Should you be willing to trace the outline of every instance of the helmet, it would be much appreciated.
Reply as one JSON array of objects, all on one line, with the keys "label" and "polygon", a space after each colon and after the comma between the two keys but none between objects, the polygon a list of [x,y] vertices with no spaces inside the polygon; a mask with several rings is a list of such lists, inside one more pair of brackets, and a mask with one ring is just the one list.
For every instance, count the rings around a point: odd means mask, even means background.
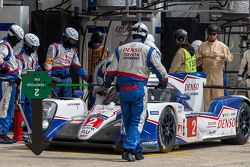
[{"label": "helmet", "polygon": [[139,35],[142,39],[143,37],[145,41],[148,34],[148,27],[144,24],[140,22],[137,23],[132,26],[132,35],[133,37],[136,36],[138,37]]},{"label": "helmet", "polygon": [[29,33],[25,35],[24,38],[24,44],[23,46],[25,51],[29,54],[33,53],[37,51],[39,46],[40,46],[39,38],[34,34],[30,33]]},{"label": "helmet", "polygon": [[65,36],[70,39],[72,39],[78,41],[79,39],[79,34],[76,29],[72,28],[73,27],[69,27],[65,29]]},{"label": "helmet", "polygon": [[173,39],[177,42],[175,43],[180,43],[184,42],[188,39],[188,35],[186,30],[182,29],[177,29],[173,34]]},{"label": "helmet", "polygon": [[30,46],[36,46],[36,47],[40,46],[39,38],[34,34],[30,33],[26,34],[24,38],[24,42],[28,44]]},{"label": "helmet", "polygon": [[103,33],[102,33],[98,31],[94,33],[93,33],[91,37],[91,41],[94,43],[102,43],[104,38],[104,37]]},{"label": "helmet", "polygon": [[218,33],[219,31],[219,27],[215,24],[209,24],[208,29],[207,27],[207,32],[208,34],[213,33]]},{"label": "helmet", "polygon": [[10,28],[8,32],[8,35],[11,36],[16,36],[17,37],[19,41],[23,39],[24,35],[24,30],[19,26],[15,24],[13,24]]},{"label": "helmet", "polygon": [[202,43],[202,41],[200,40],[197,40],[193,41],[191,45],[194,49],[196,52]]}]

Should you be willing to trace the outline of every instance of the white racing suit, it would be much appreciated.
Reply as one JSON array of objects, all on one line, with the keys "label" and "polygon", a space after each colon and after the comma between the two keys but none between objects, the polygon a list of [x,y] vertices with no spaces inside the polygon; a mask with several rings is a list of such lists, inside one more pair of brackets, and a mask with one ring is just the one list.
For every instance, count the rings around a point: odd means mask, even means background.
[{"label": "white racing suit", "polygon": [[[37,52],[31,53],[33,54],[28,55],[28,53],[26,53],[24,49],[21,49],[21,50],[17,56],[16,56],[19,72],[19,77],[24,76],[26,75],[27,71],[36,71],[41,69],[40,65],[38,63],[38,57]],[[21,95],[21,99],[20,99],[23,103],[22,102],[22,107],[26,116],[28,122],[31,127],[32,106],[32,102],[30,98],[29,100],[23,93],[20,92],[18,92],[22,94],[17,95],[20,97]],[[21,90],[21,85],[16,85],[20,87],[16,89],[19,89]]]},{"label": "white racing suit", "polygon": [[[197,65],[198,65],[202,63],[202,68],[205,73],[207,77],[206,85],[216,85],[223,86],[223,71],[224,63],[225,61],[230,62],[232,62],[233,58],[233,56],[230,52],[229,48],[223,43],[217,40],[213,41],[215,42],[209,42],[207,41],[202,43],[199,48],[196,54],[195,53],[197,60]],[[204,89],[204,93],[205,97],[204,96],[205,110],[206,112],[209,111],[209,105],[212,99],[215,98],[219,97],[224,96],[224,90],[220,89],[206,89],[208,88]],[[215,56],[216,54],[220,56],[216,57]]]},{"label": "white racing suit", "polygon": [[[50,45],[48,49],[47,56],[45,64],[45,68],[49,75],[52,75],[52,81],[59,83],[66,84],[70,84],[72,83],[70,75],[70,68],[72,68],[76,74],[77,74],[84,79],[88,77],[86,73],[83,68],[82,68],[77,55],[77,49],[75,48],[66,48],[61,41],[60,43],[55,43]],[[59,97],[72,97],[72,90],[70,86],[59,87],[57,86],[53,86],[54,93]]]},{"label": "white racing suit", "polygon": [[134,40],[134,41],[119,47],[115,50],[115,54],[113,60],[111,64],[108,68],[107,73],[105,80],[110,83],[113,81],[115,76],[117,76],[119,88],[119,96],[121,104],[121,107],[126,135],[124,142],[124,146],[125,150],[131,151],[134,153],[138,153],[142,151],[140,135],[140,132],[143,126],[146,117],[147,101],[147,87],[146,87],[150,72],[151,68],[161,82],[167,82],[167,73],[165,69],[161,63],[161,57],[157,53],[155,49],[143,43],[138,40]]},{"label": "white racing suit", "polygon": [[[246,50],[243,54],[243,55],[240,66],[238,76],[238,81],[242,81],[242,80],[246,74],[247,76],[247,81],[246,79],[247,85],[247,87],[250,87],[250,50]],[[248,92],[248,98],[250,98],[250,90],[246,91]]]},{"label": "white racing suit", "polygon": [[18,67],[16,61],[16,59],[13,53],[13,49],[12,48],[8,42],[7,39],[3,39],[0,43],[0,72],[4,69],[9,69],[5,72],[1,72],[0,75],[0,101],[1,99],[0,106],[0,135],[7,135],[11,124],[14,110],[15,97],[16,91],[16,87],[15,80],[17,79],[18,75]]}]

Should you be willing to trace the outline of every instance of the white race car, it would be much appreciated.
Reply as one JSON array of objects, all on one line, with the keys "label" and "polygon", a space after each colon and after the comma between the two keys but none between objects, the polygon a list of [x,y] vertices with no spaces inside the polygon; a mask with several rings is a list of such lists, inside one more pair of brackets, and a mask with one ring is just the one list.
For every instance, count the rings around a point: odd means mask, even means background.
[{"label": "white race car", "polygon": [[[148,100],[147,117],[141,135],[143,151],[148,152],[160,151],[163,152],[169,152],[175,146],[185,144],[219,139],[223,142],[227,143],[242,144],[246,143],[249,137],[250,121],[250,101],[246,97],[237,95],[222,97],[214,99],[210,104],[209,111],[204,112],[203,97],[203,85],[206,81],[206,77],[204,73],[178,73],[169,75],[169,83],[173,85],[164,90],[160,90],[148,88]],[[125,133],[121,120],[122,116],[117,92],[111,90],[105,98],[101,105],[95,105],[89,112],[85,103],[79,98],[43,99],[43,124],[44,136],[47,141],[51,143],[74,143],[100,146],[105,145],[113,146],[113,149],[120,150],[121,148]],[[150,83],[158,82],[155,78],[151,78]]]}]

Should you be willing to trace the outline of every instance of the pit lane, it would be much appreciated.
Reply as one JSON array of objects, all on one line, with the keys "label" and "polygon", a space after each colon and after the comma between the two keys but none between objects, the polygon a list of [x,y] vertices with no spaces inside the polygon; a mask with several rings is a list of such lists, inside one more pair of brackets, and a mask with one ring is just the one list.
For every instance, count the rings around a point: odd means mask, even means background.
[{"label": "pit lane", "polygon": [[104,167],[119,166],[167,166],[190,167],[196,166],[207,167],[214,166],[228,167],[249,166],[250,162],[250,141],[244,145],[226,145],[216,141],[210,142],[194,144],[182,146],[178,149],[176,149],[169,153],[149,153],[145,154],[145,159],[142,161],[138,161],[130,163],[122,160],[120,154],[111,149],[101,148],[103,149],[78,147],[72,146],[56,146],[50,147],[39,156],[34,155],[23,143],[18,143],[11,145],[0,145],[0,155],[1,167],[41,167],[60,167],[68,166],[78,167],[99,166]]}]

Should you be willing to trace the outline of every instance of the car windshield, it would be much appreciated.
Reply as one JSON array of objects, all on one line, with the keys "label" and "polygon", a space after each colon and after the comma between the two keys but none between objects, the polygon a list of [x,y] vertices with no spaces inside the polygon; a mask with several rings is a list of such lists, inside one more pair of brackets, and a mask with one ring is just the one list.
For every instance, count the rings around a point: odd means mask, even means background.
[{"label": "car windshield", "polygon": [[170,102],[175,100],[174,97],[175,95],[176,97],[176,93],[173,92],[175,92],[174,89],[170,88],[167,88],[163,90],[155,89],[148,89],[148,102],[154,103],[159,102]]},{"label": "car windshield", "polygon": [[[176,99],[176,89],[171,88],[167,88],[163,90],[156,89],[152,88],[149,88],[148,91],[148,102],[152,103],[163,102],[174,102]],[[107,95],[106,96],[103,102],[104,105],[108,105],[110,102],[114,102],[117,105],[121,104],[120,103],[119,99],[119,95],[116,91],[115,88],[111,88]]]}]

